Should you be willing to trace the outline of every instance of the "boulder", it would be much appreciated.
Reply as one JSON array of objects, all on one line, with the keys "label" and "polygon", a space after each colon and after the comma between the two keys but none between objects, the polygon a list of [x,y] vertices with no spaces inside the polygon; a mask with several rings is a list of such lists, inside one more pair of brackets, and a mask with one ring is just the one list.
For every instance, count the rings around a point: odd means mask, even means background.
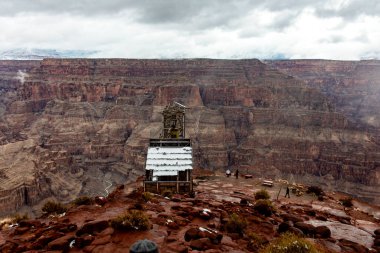
[{"label": "boulder", "polygon": [[285,213],[280,215],[285,221],[292,221],[293,223],[305,221],[299,216],[298,216],[291,214]]},{"label": "boulder", "polygon": [[93,234],[98,233],[102,231],[108,227],[109,225],[108,221],[104,220],[99,220],[101,221],[94,221],[86,223],[77,231],[76,235],[79,236],[86,234]]},{"label": "boulder", "polygon": [[200,239],[192,240],[190,243],[190,247],[193,249],[201,251],[204,251],[213,247],[213,244],[206,238],[198,238]]},{"label": "boulder", "polygon": [[326,226],[317,226],[316,228],[315,226],[314,233],[315,231],[315,236],[319,238],[327,238],[331,237],[331,230]]},{"label": "boulder", "polygon": [[85,235],[81,237],[77,237],[75,240],[75,244],[74,242],[75,247],[80,248],[82,248],[86,246],[90,245],[95,238],[94,236],[90,235]]},{"label": "boulder", "polygon": [[296,222],[294,225],[295,227],[299,229],[306,235],[307,235],[311,236],[315,234],[315,227],[313,225],[303,222]]},{"label": "boulder", "polygon": [[304,235],[303,231],[296,227],[291,227],[289,228],[289,232],[290,232],[299,236],[304,236]]},{"label": "boulder", "polygon": [[192,228],[188,229],[185,233],[184,237],[185,241],[189,241],[194,240],[199,238],[198,233],[199,233],[199,229],[197,228]]},{"label": "boulder", "polygon": [[49,243],[48,244],[48,249],[54,250],[58,250],[65,251],[69,249],[70,242],[76,237],[72,235],[65,235],[65,236],[58,238],[54,240]]},{"label": "boulder", "polygon": [[23,220],[19,222],[19,227],[40,227],[42,225],[40,221],[38,220]]},{"label": "boulder", "polygon": [[96,196],[95,199],[95,203],[101,206],[105,205],[107,203],[107,199],[104,197],[100,196]]},{"label": "boulder", "polygon": [[42,249],[50,242],[65,235],[65,234],[60,232],[54,231],[51,230],[46,233],[42,235],[33,242],[31,248],[36,249]]},{"label": "boulder", "polygon": [[216,244],[220,244],[221,240],[222,240],[223,236],[222,234],[217,232],[217,231],[201,227],[197,228],[191,228],[186,231],[184,237],[185,240],[188,241],[196,240],[200,238],[207,238],[211,243]]},{"label": "boulder", "polygon": [[352,252],[359,253],[365,253],[369,252],[367,248],[364,246],[355,242],[348,240],[344,239],[340,239],[338,244],[340,245],[343,250],[343,251],[348,248],[348,252],[351,249]]},{"label": "boulder", "polygon": [[278,233],[284,233],[290,230],[288,229],[291,228],[293,225],[294,224],[290,221],[287,221],[280,223],[278,227]]}]

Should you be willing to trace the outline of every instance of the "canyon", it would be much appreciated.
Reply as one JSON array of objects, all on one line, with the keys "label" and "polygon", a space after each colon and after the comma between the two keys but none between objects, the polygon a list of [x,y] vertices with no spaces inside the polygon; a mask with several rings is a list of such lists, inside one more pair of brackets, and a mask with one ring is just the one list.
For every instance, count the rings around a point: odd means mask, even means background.
[{"label": "canyon", "polygon": [[81,195],[106,195],[105,188],[134,181],[143,173],[149,138],[158,138],[161,131],[163,107],[175,101],[186,105],[186,137],[191,138],[195,167],[215,171],[222,171],[228,168],[258,177],[287,179],[292,182],[320,185],[324,189],[344,192],[374,204],[380,204],[380,113],[379,106],[380,82],[378,78],[380,61],[342,62],[338,61],[304,60],[275,61],[194,59],[176,60],[102,59],[45,59],[40,61],[0,61],[0,215],[8,214],[24,206],[32,206],[47,198],[54,198],[63,202],[68,202]]}]

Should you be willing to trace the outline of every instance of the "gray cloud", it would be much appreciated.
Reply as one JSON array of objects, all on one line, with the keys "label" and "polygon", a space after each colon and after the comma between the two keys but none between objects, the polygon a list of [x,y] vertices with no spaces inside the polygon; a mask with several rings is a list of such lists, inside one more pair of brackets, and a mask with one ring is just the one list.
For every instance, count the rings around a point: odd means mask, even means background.
[{"label": "gray cloud", "polygon": [[380,2],[376,0],[365,1],[359,0],[349,0],[351,1],[346,1],[340,6],[333,8],[324,7],[316,9],[316,13],[321,17],[341,17],[347,20],[352,20],[362,15],[378,16],[380,12]]},{"label": "gray cloud", "polygon": [[272,58],[278,55],[297,58],[323,58],[356,59],[377,50],[380,40],[379,18],[380,14],[380,3],[376,0],[326,0],[322,1],[308,0],[241,0],[237,1],[219,0],[69,0],[62,1],[53,0],[14,0],[0,2],[0,50],[27,47],[39,47],[43,48],[93,50],[99,52],[98,57],[191,57],[238,58],[251,57]]},{"label": "gray cloud", "polygon": [[[221,0],[190,0],[186,1],[170,0],[99,0],[95,1],[91,0],[67,0],[63,1],[29,0],[0,1],[0,16],[8,16],[21,15],[27,13],[38,13],[69,14],[83,16],[110,15],[119,15],[125,12],[132,12],[135,14],[134,18],[139,22],[149,24],[177,24],[190,28],[193,26],[196,28],[224,27],[229,25],[234,20],[243,17],[253,10],[267,9],[272,11],[291,10],[296,13],[315,1],[308,0],[306,1],[299,0],[277,1],[272,0],[268,1],[254,0],[229,1]],[[279,26],[289,25],[286,20],[278,21]]]},{"label": "gray cloud", "polygon": [[[212,20],[218,19],[221,23],[225,17],[224,21],[241,16],[243,16],[253,9],[266,9],[272,11],[277,11],[290,10],[296,13],[306,8],[310,7],[315,9],[317,14],[322,17],[337,16],[348,18],[352,18],[361,15],[378,15],[380,12],[380,2],[376,0],[362,1],[364,0],[348,0],[336,8],[330,8],[327,0],[323,1],[307,0],[289,0],[285,1],[271,0],[244,0],[236,1],[214,0],[189,0],[185,1],[171,0],[99,0],[95,1],[91,0],[67,0],[63,1],[47,0],[12,0],[12,1],[0,1],[0,16],[6,16],[15,15],[26,12],[31,13],[69,13],[77,15],[89,16],[98,15],[112,15],[121,13],[126,10],[137,11],[139,21],[149,23],[188,22],[195,22],[199,18],[204,19],[208,17]],[[219,19],[214,17],[219,15]]]}]

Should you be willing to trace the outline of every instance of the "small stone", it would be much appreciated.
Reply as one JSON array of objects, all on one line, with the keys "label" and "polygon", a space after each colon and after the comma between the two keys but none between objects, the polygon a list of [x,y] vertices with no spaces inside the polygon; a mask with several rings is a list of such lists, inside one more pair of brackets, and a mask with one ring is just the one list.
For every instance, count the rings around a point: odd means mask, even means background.
[{"label": "small stone", "polygon": [[166,222],[166,226],[171,229],[174,229],[175,230],[179,228],[179,227],[176,222],[172,221],[173,220],[169,220]]},{"label": "small stone", "polygon": [[178,238],[176,236],[172,235],[171,235],[166,238],[166,242],[170,243],[171,242],[177,241]]},{"label": "small stone", "polygon": [[107,199],[104,197],[100,196],[96,196],[95,199],[95,203],[101,206],[105,205],[107,203]]},{"label": "small stone", "polygon": [[176,244],[170,244],[168,247],[168,249],[172,252],[183,253],[187,253],[189,252],[189,248],[184,245],[183,245],[179,243],[174,243]]}]

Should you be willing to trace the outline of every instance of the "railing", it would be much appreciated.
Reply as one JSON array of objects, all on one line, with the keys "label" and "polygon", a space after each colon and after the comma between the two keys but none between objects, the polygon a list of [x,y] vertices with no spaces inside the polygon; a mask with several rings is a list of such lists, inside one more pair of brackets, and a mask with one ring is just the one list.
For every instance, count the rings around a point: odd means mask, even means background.
[{"label": "railing", "polygon": [[169,146],[178,147],[191,147],[191,143],[190,139],[150,139],[149,146],[152,147],[165,147]]},{"label": "railing", "polygon": [[144,181],[144,191],[154,192],[159,193],[163,190],[168,189],[173,190],[176,192],[192,192],[193,188],[193,186],[192,181]]}]

